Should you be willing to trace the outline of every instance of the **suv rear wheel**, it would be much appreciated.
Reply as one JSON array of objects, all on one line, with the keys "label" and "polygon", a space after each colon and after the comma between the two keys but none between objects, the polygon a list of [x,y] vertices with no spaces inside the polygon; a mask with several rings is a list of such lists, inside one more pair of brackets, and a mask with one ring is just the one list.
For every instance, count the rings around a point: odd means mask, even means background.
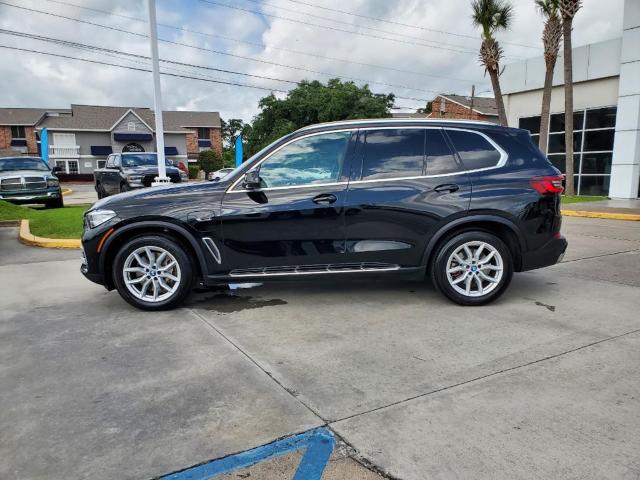
[{"label": "suv rear wheel", "polygon": [[113,266],[113,276],[116,288],[121,296],[129,303],[138,308],[146,310],[161,310],[174,308],[184,300],[191,290],[193,284],[194,272],[189,258],[181,245],[170,238],[154,235],[149,235],[132,239],[122,247],[116,256]]},{"label": "suv rear wheel", "polygon": [[461,305],[482,305],[494,300],[501,295],[510,283],[513,273],[513,260],[509,250],[501,239],[494,235],[483,231],[469,231],[456,235],[444,243],[437,252],[431,266],[431,277],[435,287],[451,300]]}]

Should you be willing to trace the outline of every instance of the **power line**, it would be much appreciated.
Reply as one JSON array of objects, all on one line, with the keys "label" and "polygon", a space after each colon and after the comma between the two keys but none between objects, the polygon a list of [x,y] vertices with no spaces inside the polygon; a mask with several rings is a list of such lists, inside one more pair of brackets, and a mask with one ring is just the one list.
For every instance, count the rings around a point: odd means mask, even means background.
[{"label": "power line", "polygon": [[[439,91],[431,89],[418,89],[411,87],[366,79],[325,72],[302,67],[295,66],[234,54],[196,45],[159,38],[161,42],[195,49],[256,62],[271,65],[322,75],[337,78],[335,77],[356,81],[387,86],[389,87],[435,93],[439,93]],[[31,8],[15,5],[0,0],[0,3],[11,7],[61,18],[73,21],[133,35],[148,39],[148,35],[84,20]],[[406,99],[416,100],[411,97],[403,97]]]},{"label": "power line", "polygon": [[[434,46],[443,45],[467,50],[470,48],[466,45],[452,44],[445,42],[408,35],[387,30],[377,29],[379,28],[365,26],[360,24],[356,24],[323,16],[284,7],[262,0],[245,0],[245,1],[261,5],[271,6],[276,9],[296,14],[333,22],[353,27],[357,27],[376,32],[407,38],[413,40],[417,40],[421,42],[430,42]],[[420,42],[416,45],[422,45]],[[476,42],[479,38],[475,38]],[[474,51],[468,53],[476,53]]]},{"label": "power line", "polygon": [[[426,73],[369,63],[318,54],[269,45],[261,43],[238,39],[222,35],[209,33],[168,24],[158,23],[158,25],[162,27],[195,34],[254,46],[266,49],[270,49],[334,61],[380,69],[420,76],[446,79],[470,84],[475,82],[471,80]],[[94,12],[144,23],[149,23],[145,19],[119,14],[107,11],[60,0],[44,0],[53,3],[69,6]]]},{"label": "power line", "polygon": [[262,12],[242,7],[226,4],[211,0],[200,0],[200,2],[213,5],[254,14],[266,17],[279,19],[294,23],[345,33],[400,43],[409,45],[422,46],[429,48],[434,48],[442,50],[446,50],[458,53],[473,54],[477,54],[476,50],[462,50],[423,43],[410,42],[408,41],[350,30],[343,29],[300,20]]},{"label": "power line", "polygon": [[[424,27],[381,18],[333,8],[328,7],[315,4],[300,0],[285,0],[292,3],[299,4],[315,8],[333,12],[380,22],[427,31],[452,36],[477,40],[477,36],[452,32]],[[539,50],[542,48],[536,47],[529,45],[511,42],[502,41],[501,44],[510,45]]]},{"label": "power line", "polygon": [[[33,49],[29,49],[12,46],[0,45],[0,48],[11,50],[34,53],[49,56],[86,62],[96,64],[150,73],[150,69],[141,68],[117,64],[96,60],[83,58],[43,51]],[[232,82],[224,80],[212,79],[205,79],[199,77],[161,72],[162,75],[187,79],[197,80],[242,87],[258,89],[272,92],[276,91],[280,93],[289,93],[285,90],[282,90],[264,87],[255,85]]]},{"label": "power line", "polygon": [[[5,45],[0,45],[0,48],[10,50],[33,53],[42,55],[79,61],[106,66],[114,67],[136,71],[150,73],[150,69],[141,68],[107,62],[99,60],[90,59],[32,49],[18,47]],[[257,85],[246,84],[219,79],[215,79],[212,77],[204,78],[191,75],[177,74],[161,71],[161,75],[185,79],[196,80],[232,86],[256,89],[272,92],[285,93],[289,91],[278,89],[265,87]],[[404,99],[418,101],[422,102],[425,99],[416,99],[408,97]],[[373,94],[376,96],[383,96],[384,94]],[[400,108],[414,108],[412,107],[397,107]]]},{"label": "power line", "polygon": [[[35,34],[4,29],[0,29],[0,33],[10,35],[41,41],[74,48],[79,48],[95,52],[123,55],[145,60],[150,60],[147,56],[93,45],[74,42],[56,38],[43,36]],[[202,65],[176,61],[175,60],[159,59],[164,63],[200,69],[246,76],[273,81],[283,82],[296,85],[300,85],[301,82],[260,75],[252,74]],[[425,102],[429,100],[420,98],[399,96],[395,98]]]}]

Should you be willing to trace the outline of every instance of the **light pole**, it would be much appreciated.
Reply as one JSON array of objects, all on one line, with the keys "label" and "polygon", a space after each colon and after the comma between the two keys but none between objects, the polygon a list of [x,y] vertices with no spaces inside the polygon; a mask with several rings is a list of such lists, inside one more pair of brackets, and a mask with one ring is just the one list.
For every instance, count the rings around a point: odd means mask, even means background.
[{"label": "light pole", "polygon": [[164,140],[164,134],[162,112],[162,105],[158,48],[156,13],[155,0],[147,0],[148,4],[151,48],[152,64],[152,72],[154,87],[154,101],[155,123],[156,142],[158,167],[158,174],[151,186],[155,186],[167,184],[171,181],[166,175]]}]

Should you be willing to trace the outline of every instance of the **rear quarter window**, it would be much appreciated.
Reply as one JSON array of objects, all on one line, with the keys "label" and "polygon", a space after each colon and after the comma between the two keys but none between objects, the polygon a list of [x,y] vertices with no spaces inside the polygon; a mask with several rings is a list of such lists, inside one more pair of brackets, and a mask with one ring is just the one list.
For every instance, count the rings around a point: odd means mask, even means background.
[{"label": "rear quarter window", "polygon": [[362,172],[362,180],[419,176],[423,175],[424,165],[425,129],[379,129],[379,130],[365,130]]},{"label": "rear quarter window", "polygon": [[447,129],[446,132],[459,156],[464,166],[465,170],[474,170],[493,167],[500,162],[501,154],[488,140],[478,133],[460,130]]}]

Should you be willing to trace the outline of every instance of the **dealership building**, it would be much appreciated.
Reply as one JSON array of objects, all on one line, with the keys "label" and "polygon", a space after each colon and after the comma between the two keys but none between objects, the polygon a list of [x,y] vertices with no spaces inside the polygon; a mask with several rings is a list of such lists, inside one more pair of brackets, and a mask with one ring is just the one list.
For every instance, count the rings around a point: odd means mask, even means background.
[{"label": "dealership building", "polygon": [[[607,195],[613,198],[638,198],[640,178],[640,0],[625,0],[622,37],[573,48],[574,104],[574,170],[577,193],[584,195]],[[537,143],[540,126],[540,116],[545,70],[544,58],[540,56],[505,65],[501,79],[501,83],[509,125],[529,129]],[[565,166],[563,59],[560,55],[554,73],[548,146],[548,159],[564,172]]]}]

